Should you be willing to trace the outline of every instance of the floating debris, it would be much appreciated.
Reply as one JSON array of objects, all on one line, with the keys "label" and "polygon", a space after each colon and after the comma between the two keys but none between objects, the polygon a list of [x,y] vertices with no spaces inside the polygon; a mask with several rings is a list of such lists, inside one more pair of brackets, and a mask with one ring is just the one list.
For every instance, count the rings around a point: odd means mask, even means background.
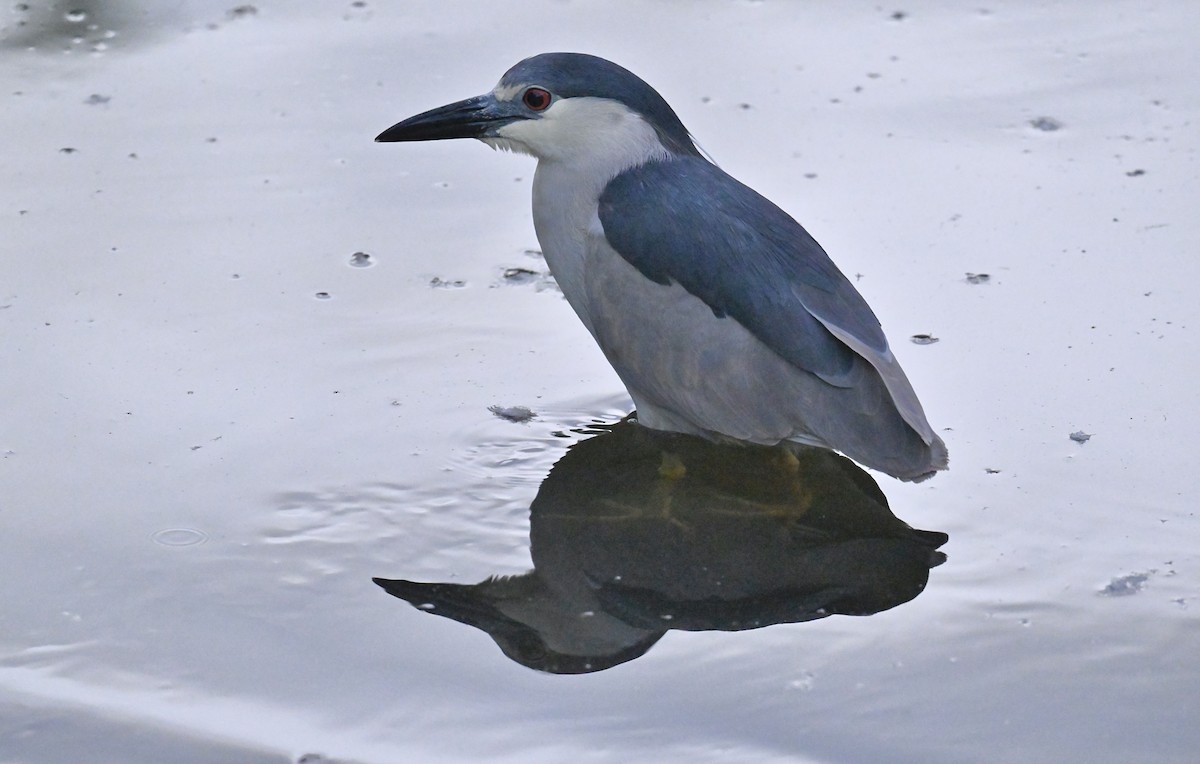
[{"label": "floating debris", "polygon": [[466,287],[466,281],[461,279],[447,280],[434,276],[429,282],[429,286],[435,288],[456,289]]},{"label": "floating debris", "polygon": [[332,297],[330,293],[324,291],[320,291],[315,293],[315,298],[319,300],[328,300]]},{"label": "floating debris", "polygon": [[918,345],[930,345],[940,341],[938,338],[930,334],[915,334],[910,337],[910,341]]},{"label": "floating debris", "polygon": [[78,152],[78,149],[71,147],[64,147],[59,149],[59,153],[66,154],[73,154]]},{"label": "floating debris", "polygon": [[371,267],[374,263],[373,259],[371,255],[361,251],[353,253],[349,260],[349,265],[353,267],[362,268]]},{"label": "floating debris", "polygon": [[537,272],[531,269],[520,267],[512,267],[504,269],[503,276],[506,283],[513,284],[524,284],[531,283],[538,279],[539,275]]},{"label": "floating debris", "polygon": [[975,273],[967,272],[965,275],[965,280],[971,284],[982,284],[990,282],[990,274],[984,273]]},{"label": "floating debris", "polygon": [[1113,597],[1134,595],[1143,590],[1150,577],[1157,571],[1152,570],[1144,572],[1131,574],[1114,579],[1099,592],[1100,595]]},{"label": "floating debris", "polygon": [[1081,430],[1072,433],[1068,436],[1071,440],[1081,444],[1087,442],[1092,436],[1092,435]]},{"label": "floating debris", "polygon": [[536,413],[527,407],[523,406],[517,406],[505,407],[497,405],[488,406],[488,410],[498,417],[514,423],[526,423],[537,417]]},{"label": "floating debris", "polygon": [[227,18],[235,19],[258,15],[258,7],[248,4],[237,6],[227,11]]},{"label": "floating debris", "polygon": [[1146,171],[1143,169],[1135,169],[1125,172],[1126,176],[1131,177],[1138,177],[1146,174]]},{"label": "floating debris", "polygon": [[99,94],[93,94],[82,102],[87,105],[101,105],[109,103],[112,97]]},{"label": "floating debris", "polygon": [[998,469],[988,467],[990,468],[985,468],[985,474],[1000,474],[1002,470]]},{"label": "floating debris", "polygon": [[1034,119],[1029,122],[1030,126],[1038,130],[1046,132],[1052,132],[1061,129],[1064,125],[1059,121],[1050,117],[1043,116]]}]

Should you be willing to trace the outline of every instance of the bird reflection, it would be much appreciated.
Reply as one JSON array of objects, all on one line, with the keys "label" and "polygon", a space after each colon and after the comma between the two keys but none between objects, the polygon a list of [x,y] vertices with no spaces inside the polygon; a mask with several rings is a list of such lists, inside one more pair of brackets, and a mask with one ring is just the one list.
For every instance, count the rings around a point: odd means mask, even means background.
[{"label": "bird reflection", "polygon": [[825,449],[725,445],[686,435],[652,430],[625,421],[571,447],[542,484],[531,508],[531,553],[535,569],[522,575],[493,577],[473,585],[374,579],[383,589],[425,611],[487,631],[509,658],[530,668],[553,673],[583,673],[603,670],[643,655],[670,629],[735,631],[819,619],[833,614],[868,615],[908,602],[925,589],[930,569],[947,559],[936,549],[947,541],[947,534],[913,529],[893,515],[875,480],[849,460]]}]

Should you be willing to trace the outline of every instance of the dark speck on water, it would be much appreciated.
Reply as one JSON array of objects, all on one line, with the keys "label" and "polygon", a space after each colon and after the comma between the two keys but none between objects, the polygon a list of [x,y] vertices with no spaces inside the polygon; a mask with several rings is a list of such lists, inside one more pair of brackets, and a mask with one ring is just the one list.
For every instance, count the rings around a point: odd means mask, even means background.
[{"label": "dark speck on water", "polygon": [[986,273],[973,273],[969,272],[965,274],[967,283],[978,284],[988,283],[990,280],[990,275]]},{"label": "dark speck on water", "polygon": [[536,413],[527,407],[521,406],[517,406],[505,407],[497,405],[487,407],[494,415],[505,420],[516,423],[527,423],[536,417]]},{"label": "dark speck on water", "polygon": [[460,279],[452,280],[446,280],[435,276],[429,282],[429,286],[435,288],[462,288],[466,286],[466,282]]},{"label": "dark speck on water", "polygon": [[1135,169],[1126,172],[1125,174],[1129,177],[1138,177],[1143,175],[1147,172],[1142,169]]},{"label": "dark speck on water", "polygon": [[372,256],[364,252],[360,251],[354,253],[350,258],[349,263],[352,267],[363,268],[372,266],[374,263]]},{"label": "dark speck on water", "polygon": [[910,337],[911,342],[918,345],[930,345],[939,342],[940,339],[930,334],[915,334]]},{"label": "dark speck on water", "polygon": [[1081,444],[1087,442],[1093,435],[1080,430],[1072,433],[1068,436],[1071,440]]},{"label": "dark speck on water", "polygon": [[1138,593],[1144,588],[1150,577],[1156,571],[1146,571],[1115,578],[1099,592],[1101,595],[1113,597],[1120,596],[1129,596]]},{"label": "dark speck on water", "polygon": [[109,103],[112,97],[99,94],[92,94],[83,102],[88,105],[101,105]]},{"label": "dark speck on water", "polygon": [[1061,129],[1063,125],[1060,121],[1050,117],[1043,116],[1031,120],[1029,124],[1035,129],[1046,132],[1052,132]]},{"label": "dark speck on water", "polygon": [[326,300],[331,299],[331,294],[327,292],[323,291],[315,292],[315,298],[319,300]]}]

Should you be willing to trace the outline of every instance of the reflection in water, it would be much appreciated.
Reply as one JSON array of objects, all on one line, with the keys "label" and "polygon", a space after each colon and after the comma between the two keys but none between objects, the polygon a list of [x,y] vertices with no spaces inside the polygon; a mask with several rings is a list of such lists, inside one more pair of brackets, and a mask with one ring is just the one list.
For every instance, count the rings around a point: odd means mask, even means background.
[{"label": "reflection in water", "polygon": [[734,631],[822,618],[832,614],[869,615],[909,601],[924,589],[930,569],[946,559],[936,549],[948,540],[944,533],[914,530],[893,515],[874,479],[850,461],[827,450],[718,445],[692,436],[653,431],[625,421],[573,446],[545,479],[531,507],[531,551],[535,569],[521,576],[493,577],[474,585],[375,579],[385,590],[417,607],[487,631],[511,660],[553,674],[599,671],[641,656],[670,629]]}]

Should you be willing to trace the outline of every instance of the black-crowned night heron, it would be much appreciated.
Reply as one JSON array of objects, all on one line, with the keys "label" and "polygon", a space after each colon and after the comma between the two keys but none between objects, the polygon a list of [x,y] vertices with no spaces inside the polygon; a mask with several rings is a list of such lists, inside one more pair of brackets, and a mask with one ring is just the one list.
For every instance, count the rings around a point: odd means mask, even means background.
[{"label": "black-crowned night heron", "polygon": [[725,173],[702,155],[676,113],[652,87],[630,72],[604,59],[576,53],[549,53],[528,58],[511,68],[490,93],[440,107],[400,122],[377,136],[383,142],[476,138],[493,147],[529,154],[539,159],[533,183],[533,219],[545,258],[564,294],[627,387],[641,424],[653,428],[761,444],[789,441],[835,449],[864,464],[905,480],[920,480],[947,466],[946,446],[933,431],[872,310],[808,232],[773,203]]}]

